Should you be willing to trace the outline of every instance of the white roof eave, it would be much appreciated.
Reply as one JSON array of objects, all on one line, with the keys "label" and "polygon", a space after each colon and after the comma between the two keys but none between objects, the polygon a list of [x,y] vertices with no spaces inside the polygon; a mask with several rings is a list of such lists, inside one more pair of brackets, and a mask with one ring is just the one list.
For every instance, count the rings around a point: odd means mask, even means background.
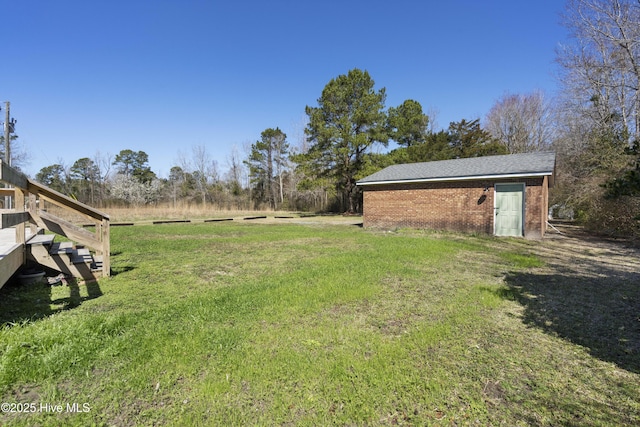
[{"label": "white roof eave", "polygon": [[526,173],[510,174],[486,175],[465,176],[455,177],[448,177],[426,178],[415,179],[397,180],[370,181],[364,182],[357,182],[356,185],[361,186],[374,185],[397,184],[413,183],[434,182],[468,181],[472,180],[489,179],[493,180],[498,179],[523,178],[549,176],[553,175],[553,172]]}]

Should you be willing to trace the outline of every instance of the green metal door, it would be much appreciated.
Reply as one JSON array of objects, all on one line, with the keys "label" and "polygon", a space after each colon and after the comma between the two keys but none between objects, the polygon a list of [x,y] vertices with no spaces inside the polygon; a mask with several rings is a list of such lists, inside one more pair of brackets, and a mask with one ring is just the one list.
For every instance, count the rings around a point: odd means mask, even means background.
[{"label": "green metal door", "polygon": [[496,184],[495,189],[495,235],[500,236],[515,236],[519,237],[523,236],[524,196],[524,184]]}]

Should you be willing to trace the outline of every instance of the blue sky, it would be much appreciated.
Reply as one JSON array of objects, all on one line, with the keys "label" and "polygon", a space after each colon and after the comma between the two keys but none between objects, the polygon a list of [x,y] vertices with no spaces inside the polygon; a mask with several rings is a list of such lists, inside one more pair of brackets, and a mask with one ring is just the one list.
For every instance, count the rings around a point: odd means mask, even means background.
[{"label": "blue sky", "polygon": [[540,89],[551,97],[556,91],[555,47],[566,40],[566,32],[560,24],[563,0],[452,0],[444,1],[312,0],[231,1],[177,0],[1,0],[3,35],[3,64],[0,68],[0,101],[10,101],[20,143],[31,155],[23,170],[33,177],[42,167],[61,162],[68,166],[83,157],[114,155],[123,149],[146,151],[152,171],[165,178],[181,153],[190,158],[193,146],[204,146],[224,172],[230,150],[258,140],[263,129],[279,126],[295,145],[303,133],[306,105],[315,106],[324,86],[332,79],[354,68],[368,70],[378,89],[386,87],[386,107],[397,106],[407,99],[419,100],[425,111],[437,111],[437,124],[445,129],[452,120],[483,118],[497,99],[506,93],[526,93]]}]

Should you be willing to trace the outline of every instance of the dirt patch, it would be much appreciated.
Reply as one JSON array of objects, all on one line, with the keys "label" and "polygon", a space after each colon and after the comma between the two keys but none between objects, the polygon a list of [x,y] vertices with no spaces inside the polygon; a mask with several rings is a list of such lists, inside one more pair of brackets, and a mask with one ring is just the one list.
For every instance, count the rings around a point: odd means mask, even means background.
[{"label": "dirt patch", "polygon": [[540,244],[535,243],[527,244],[527,249],[545,261],[543,267],[508,273],[504,280],[524,309],[523,318],[524,322],[584,347],[594,356],[632,372],[640,373],[640,249],[625,241],[602,238],[589,234],[579,227],[571,225],[557,225]]},{"label": "dirt patch", "polygon": [[640,272],[640,247],[630,240],[607,238],[590,233],[580,226],[565,224],[554,224],[555,229],[550,229],[543,241],[543,245],[538,246],[535,252],[544,258],[549,265],[563,270],[576,271],[582,274],[592,274],[599,278],[605,273],[625,277],[631,280],[638,280]]}]

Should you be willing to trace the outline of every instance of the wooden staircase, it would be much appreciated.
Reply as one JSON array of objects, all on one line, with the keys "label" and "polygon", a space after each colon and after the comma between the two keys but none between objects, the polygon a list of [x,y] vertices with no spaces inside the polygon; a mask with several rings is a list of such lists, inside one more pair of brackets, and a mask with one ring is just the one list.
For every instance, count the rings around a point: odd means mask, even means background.
[{"label": "wooden staircase", "polygon": [[27,261],[33,262],[45,267],[62,273],[67,276],[71,276],[89,281],[94,280],[102,276],[103,258],[93,254],[86,248],[69,241],[55,242],[56,235],[52,234],[36,234],[26,242],[26,253]]},{"label": "wooden staircase", "polygon": [[[4,285],[20,267],[32,262],[83,280],[90,280],[110,276],[110,220],[107,214],[80,202],[30,179],[20,172],[0,161],[0,181],[11,188],[0,188],[0,195],[10,199],[14,209],[0,211],[0,228],[3,232],[10,228],[15,230],[15,241],[0,245],[0,287]],[[86,229],[50,212],[49,207],[55,212],[67,217],[81,217],[84,225],[88,220],[94,228],[93,232]],[[54,242],[56,235],[68,238],[70,241]],[[42,234],[46,230],[55,234]]]}]

